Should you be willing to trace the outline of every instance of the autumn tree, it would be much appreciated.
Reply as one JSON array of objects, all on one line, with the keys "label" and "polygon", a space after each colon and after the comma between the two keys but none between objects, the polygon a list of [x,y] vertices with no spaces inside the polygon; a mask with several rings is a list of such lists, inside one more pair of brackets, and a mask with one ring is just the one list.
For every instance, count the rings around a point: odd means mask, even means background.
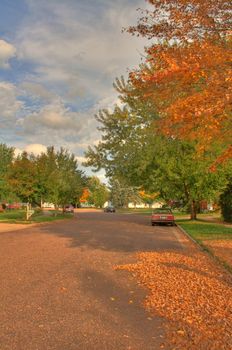
[{"label": "autumn tree", "polygon": [[160,192],[152,192],[154,193],[146,191],[143,189],[142,189],[138,192],[140,197],[143,202],[149,205],[149,207],[151,207],[154,201],[158,199],[160,194],[158,193]]},{"label": "autumn tree", "polygon": [[231,84],[232,80],[230,64],[232,51],[228,40],[216,45],[211,43],[193,43],[181,48],[177,46],[169,46],[161,51],[156,51],[155,47],[148,49],[147,63],[142,66],[136,71],[131,72],[127,89],[118,87],[119,92],[128,94],[137,99],[148,101],[159,114],[159,119],[156,124],[160,131],[165,135],[196,142],[198,147],[198,153],[215,146],[221,149],[218,157],[224,155],[228,160],[231,155],[231,142],[232,136],[231,113],[231,101],[232,95]]},{"label": "autumn tree", "polygon": [[129,201],[134,201],[126,198],[121,188],[132,188],[137,187],[137,191],[142,188],[146,191],[159,193],[160,198],[167,202],[171,200],[180,200],[187,206],[191,207],[191,217],[196,219],[196,211],[198,203],[203,199],[214,200],[226,186],[227,176],[230,170],[223,168],[220,164],[220,171],[213,173],[209,169],[215,156],[215,151],[205,151],[199,155],[196,151],[196,146],[194,142],[184,141],[165,135],[160,134],[157,124],[159,116],[151,110],[148,102],[139,100],[126,93],[127,89],[120,96],[125,103],[125,107],[115,107],[114,111],[100,111],[96,118],[100,124],[99,128],[102,132],[102,139],[97,146],[90,147],[86,155],[87,159],[86,165],[91,166],[97,171],[101,168],[105,169],[107,175],[113,183],[114,193],[114,204],[118,206],[126,206]]},{"label": "autumn tree", "polygon": [[230,1],[221,0],[214,2],[210,0],[177,0],[173,1],[167,0],[154,1],[148,0],[153,9],[144,11],[136,26],[127,28],[128,32],[146,37],[156,42],[146,49],[146,63],[130,74],[130,82],[133,88],[129,87],[129,92],[137,98],[150,101],[160,116],[160,131],[169,135],[188,140],[193,140],[198,143],[198,153],[215,145],[215,140],[221,153],[215,161],[216,164],[232,157],[231,141],[232,137],[231,115],[232,85],[232,75],[231,64],[232,50],[231,23],[232,5]]},{"label": "autumn tree", "polygon": [[209,38],[220,37],[224,37],[231,32],[231,17],[232,5],[230,1],[226,0],[216,0],[218,1],[205,0],[146,0],[152,6],[146,10],[140,10],[141,15],[136,26],[131,26],[125,30],[134,35],[138,35],[146,37],[149,39],[159,39],[162,43],[164,42],[178,40],[178,42],[183,43],[202,40]]},{"label": "autumn tree", "polygon": [[122,78],[116,80],[115,87],[119,93],[122,106],[116,106],[113,112],[102,110],[96,117],[100,124],[102,139],[98,146],[89,149],[86,154],[87,160],[86,165],[94,166],[96,171],[102,167],[106,170],[107,176],[125,180],[127,184],[141,186],[146,190],[159,192],[165,200],[182,198],[192,209],[192,218],[196,218],[196,203],[202,199],[211,199],[219,194],[225,188],[231,168],[230,158],[232,149],[231,144],[232,135],[231,118],[232,79],[231,70],[231,2],[226,1],[174,0],[148,0],[153,10],[144,11],[136,26],[128,28],[129,33],[146,37],[154,41],[145,50],[145,61],[136,69],[131,71],[127,81]]},{"label": "autumn tree", "polygon": [[80,203],[86,204],[88,203],[89,195],[90,197],[90,192],[88,188],[89,187],[84,187],[82,190],[82,192],[80,198]]}]

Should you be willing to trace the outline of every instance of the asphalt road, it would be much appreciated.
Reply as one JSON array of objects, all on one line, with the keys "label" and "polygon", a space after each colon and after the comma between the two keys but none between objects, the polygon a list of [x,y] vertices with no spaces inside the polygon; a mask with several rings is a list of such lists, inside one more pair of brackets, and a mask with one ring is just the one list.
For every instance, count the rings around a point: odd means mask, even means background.
[{"label": "asphalt road", "polygon": [[1,282],[0,297],[1,302],[0,319],[0,350],[112,350],[142,350],[159,349],[163,342],[165,319],[151,317],[141,306],[146,292],[137,285],[132,275],[125,271],[115,271],[113,266],[136,261],[136,252],[142,251],[183,250],[184,246],[181,241],[181,235],[176,227],[150,226],[149,218],[139,215],[126,215],[114,213],[81,212],[76,214],[73,220],[62,221],[25,228],[11,231],[0,232],[0,278]]}]

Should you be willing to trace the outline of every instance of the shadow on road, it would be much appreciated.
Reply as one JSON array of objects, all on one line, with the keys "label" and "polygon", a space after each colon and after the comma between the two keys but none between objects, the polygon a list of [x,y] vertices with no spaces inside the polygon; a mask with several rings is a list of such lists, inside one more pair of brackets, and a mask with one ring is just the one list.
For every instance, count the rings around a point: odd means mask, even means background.
[{"label": "shadow on road", "polygon": [[175,234],[178,228],[167,226],[159,226],[153,227],[150,225],[149,218],[141,216],[99,213],[83,213],[77,215],[73,220],[45,225],[40,227],[40,232],[43,232],[47,234],[52,234],[70,239],[70,247],[79,247],[111,251],[132,252],[162,250],[172,249],[176,250],[183,249]]}]

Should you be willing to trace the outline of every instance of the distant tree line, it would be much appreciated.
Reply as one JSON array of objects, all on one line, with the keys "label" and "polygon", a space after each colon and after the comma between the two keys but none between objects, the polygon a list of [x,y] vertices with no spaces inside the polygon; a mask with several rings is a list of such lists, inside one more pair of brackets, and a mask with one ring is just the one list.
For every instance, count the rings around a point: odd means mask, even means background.
[{"label": "distant tree line", "polygon": [[75,155],[63,148],[57,150],[52,146],[47,148],[46,152],[36,155],[32,153],[23,152],[15,157],[15,147],[10,147],[5,144],[0,144],[0,203],[9,203],[16,202],[29,203],[35,205],[40,206],[44,203],[53,203],[55,207],[63,207],[68,204],[72,204],[78,207],[81,203],[81,198],[85,198],[84,202],[97,207],[103,207],[104,203],[109,199],[109,191],[106,185],[101,182],[97,176],[87,176],[82,170],[78,169],[78,164]]},{"label": "distant tree line", "polygon": [[48,147],[46,151],[36,156],[31,153],[23,152],[17,156],[13,155],[15,151],[13,147],[9,147],[4,144],[0,144],[0,202],[12,202],[19,201],[25,203],[29,203],[41,206],[43,202],[48,202],[53,203],[56,207],[65,205],[68,203],[78,203],[87,179],[83,172],[78,169],[78,165],[74,155],[63,148],[57,151],[52,147]]}]

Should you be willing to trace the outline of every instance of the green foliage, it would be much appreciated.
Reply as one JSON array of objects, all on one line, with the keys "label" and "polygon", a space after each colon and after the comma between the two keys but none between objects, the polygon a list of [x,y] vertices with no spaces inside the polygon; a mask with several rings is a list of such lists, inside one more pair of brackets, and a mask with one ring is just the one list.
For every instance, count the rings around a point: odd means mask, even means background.
[{"label": "green foliage", "polygon": [[75,156],[62,148],[58,151],[55,151],[54,147],[48,147],[46,152],[36,156],[24,152],[15,159],[13,157],[14,149],[0,144],[0,171],[1,179],[0,183],[1,195],[2,200],[16,199],[22,202],[26,202],[40,204],[45,201],[54,203],[56,206],[60,205],[64,206],[69,203],[78,203],[83,189],[86,183],[86,179],[83,172],[79,170]]},{"label": "green foliage", "polygon": [[232,182],[230,179],[230,182],[225,190],[221,195],[220,198],[220,202],[222,215],[224,220],[228,222],[232,222]]},{"label": "green foliage", "polygon": [[9,147],[4,144],[0,144],[0,201],[8,200],[7,201],[14,199],[12,200],[16,199],[15,198],[11,191],[10,187],[7,180],[7,176],[8,170],[13,160],[14,153],[14,149],[13,147]]},{"label": "green foliage", "polygon": [[[85,165],[94,167],[94,170],[105,169],[107,176],[111,179],[117,179],[119,183],[123,183],[123,188],[142,188],[146,191],[154,192],[158,192],[160,199],[167,201],[171,199],[180,200],[185,205],[192,206],[193,218],[196,213],[197,203],[203,200],[208,200],[212,201],[217,198],[226,185],[229,168],[222,167],[218,167],[217,172],[210,171],[210,166],[215,158],[212,150],[203,154],[199,155],[196,151],[194,142],[181,141],[171,137],[161,136],[155,122],[158,117],[153,111],[150,111],[150,106],[146,103],[133,99],[129,92],[129,86],[126,91],[124,83],[117,82],[118,88],[121,92],[122,101],[126,102],[126,106],[122,108],[116,107],[113,112],[105,111],[100,111],[97,118],[100,124],[99,128],[102,132],[102,139],[98,145],[93,148],[90,148],[86,154],[87,160]],[[125,206],[128,201],[128,199],[119,188],[119,184],[114,183],[115,191],[114,200],[117,206]]]},{"label": "green foliage", "polygon": [[102,183],[101,182],[98,177],[94,176],[93,176],[88,179],[88,184],[87,184],[90,194],[88,199],[88,203],[91,204],[95,205],[94,206],[102,208],[105,202],[108,200],[109,196],[109,192],[106,186]]},{"label": "green foliage", "polygon": [[37,164],[38,172],[40,180],[40,190],[43,201],[53,202],[56,206],[60,205],[64,207],[67,203],[78,203],[85,183],[85,179],[84,175],[82,171],[78,170],[77,162],[74,155],[69,153],[68,151],[62,148],[56,152],[53,147],[48,147],[47,152],[43,154],[37,158]]},{"label": "green foliage", "polygon": [[31,216],[29,221],[26,221],[26,211],[24,210],[15,210],[7,211],[7,209],[4,213],[0,213],[0,222],[9,223],[21,223],[44,222],[48,222],[63,219],[68,219],[73,218],[73,215],[68,213],[64,214],[61,211],[57,212],[53,211],[49,211],[49,213],[45,213],[41,211],[37,211]]},{"label": "green foliage", "polygon": [[35,158],[34,156],[30,155],[24,152],[16,158],[10,165],[7,177],[8,182],[12,190],[19,199],[23,202],[36,202],[38,189],[38,183],[36,175]]},{"label": "green foliage", "polygon": [[25,220],[25,210],[11,210],[9,211],[7,210],[2,213],[0,213],[0,222],[13,222]]},{"label": "green foliage", "polygon": [[128,206],[129,202],[136,203],[141,202],[141,200],[138,193],[138,189],[128,185],[123,179],[120,180],[114,177],[112,178],[111,178],[109,183],[110,185],[110,200],[115,207],[120,208],[125,208]]}]

